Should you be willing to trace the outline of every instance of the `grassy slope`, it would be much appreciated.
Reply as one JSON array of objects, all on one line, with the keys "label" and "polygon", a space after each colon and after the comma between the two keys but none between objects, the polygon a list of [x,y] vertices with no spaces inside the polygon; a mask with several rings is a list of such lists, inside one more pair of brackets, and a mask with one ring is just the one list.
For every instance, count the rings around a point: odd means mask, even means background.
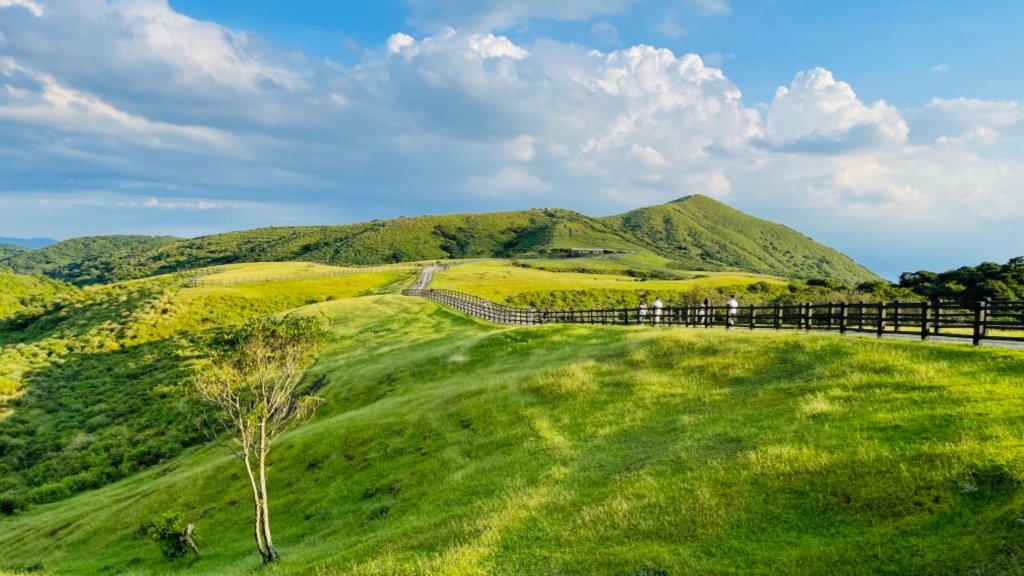
[{"label": "grassy slope", "polygon": [[[200,439],[191,421],[192,405],[181,400],[181,384],[186,377],[179,354],[183,341],[194,340],[210,328],[240,324],[253,317],[286,310],[315,302],[366,295],[409,277],[390,273],[368,273],[329,278],[227,286],[181,288],[168,277],[86,289],[57,299],[46,311],[0,325],[0,500],[11,498],[23,503],[56,501],[82,490],[99,486],[171,457]],[[260,271],[258,264],[249,273]]]},{"label": "grassy slope", "polygon": [[826,277],[854,283],[878,278],[838,252],[821,245],[785,227],[748,216],[706,197],[694,196],[672,203],[605,218],[591,218],[568,210],[540,209],[511,212],[414,217],[341,226],[266,228],[207,236],[190,240],[154,239],[147,241],[131,237],[104,237],[76,239],[0,261],[19,271],[42,272],[82,284],[139,278],[185,269],[244,262],[273,261],[303,261],[336,264],[379,264],[428,260],[551,255],[552,251],[570,248],[599,248],[637,253],[616,259],[619,268],[673,275],[668,269],[743,270],[789,277]]},{"label": "grassy slope", "polygon": [[841,253],[818,243],[787,227],[750,216],[704,196],[694,195],[663,205],[639,209],[622,215],[609,217],[604,220],[629,232],[686,266],[698,268],[716,265],[726,269],[740,269],[789,277],[812,278],[831,278],[854,284],[879,278]]},{"label": "grassy slope", "polygon": [[58,294],[69,292],[74,287],[43,277],[14,274],[0,269],[0,319],[25,309],[41,305]]},{"label": "grassy slope", "polygon": [[442,273],[437,274],[431,287],[458,290],[496,301],[504,301],[512,296],[540,291],[563,290],[581,290],[676,291],[746,285],[761,282],[784,284],[784,280],[762,275],[733,272],[694,272],[689,280],[660,280],[640,281],[633,277],[610,274],[577,274],[517,267],[506,261],[488,261],[455,266]]},{"label": "grassy slope", "polygon": [[[332,340],[310,376],[327,375],[326,402],[313,421],[285,437],[273,457],[271,484],[275,539],[285,558],[270,574],[484,574],[671,574],[1020,574],[1024,532],[1014,524],[1022,505],[1024,402],[1018,390],[1024,355],[1019,352],[817,335],[587,327],[499,328],[468,319],[421,300],[388,296],[317,304],[305,310],[331,320]],[[131,572],[141,574],[170,570],[153,544],[132,534],[139,524],[166,511],[182,511],[197,524],[204,552],[190,574],[245,574],[258,566],[247,527],[250,509],[239,463],[219,451],[203,449],[112,486],[0,522],[0,566],[14,570],[38,563],[57,573]]]}]

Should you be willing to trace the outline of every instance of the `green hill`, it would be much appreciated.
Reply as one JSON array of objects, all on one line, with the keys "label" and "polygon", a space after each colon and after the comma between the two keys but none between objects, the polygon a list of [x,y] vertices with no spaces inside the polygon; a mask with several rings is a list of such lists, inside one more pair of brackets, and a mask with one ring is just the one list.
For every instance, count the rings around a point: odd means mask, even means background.
[{"label": "green hill", "polygon": [[122,237],[80,238],[0,261],[20,273],[43,273],[81,285],[125,280],[185,269],[228,263],[266,261],[314,261],[332,264],[376,264],[443,259],[558,256],[573,248],[594,248],[634,254],[616,256],[619,270],[631,269],[671,278],[671,270],[739,270],[787,277],[836,279],[853,285],[879,278],[848,258],[785,227],[748,216],[709,198],[694,195],[679,201],[608,218],[592,218],[566,210],[552,209],[405,218],[341,226],[265,228],[180,240],[170,238]]},{"label": "green hill", "polygon": [[0,269],[0,319],[20,311],[40,306],[59,294],[65,293],[73,290],[72,286],[41,276],[31,276],[15,274]]},{"label": "green hill", "polygon": [[[324,403],[312,421],[287,434],[272,455],[270,488],[275,540],[283,559],[267,573],[341,575],[620,575],[1019,574],[1024,535],[1016,522],[1023,505],[1024,409],[1018,388],[1024,359],[1022,352],[819,335],[569,326],[499,328],[419,299],[376,296],[320,303],[303,310],[329,320],[332,339],[306,380],[323,383]],[[247,486],[238,461],[219,448],[204,447],[97,490],[0,520],[0,568],[60,574],[113,573],[149,574],[185,571],[186,565],[167,562],[137,528],[169,512],[179,512],[196,525],[203,555],[187,569],[190,574],[248,574],[260,567],[251,542]],[[142,403],[174,405],[174,396],[142,395]],[[68,455],[90,442],[84,436],[67,445]]]},{"label": "green hill", "polygon": [[[75,238],[34,250],[22,251],[0,259],[0,267],[8,267],[21,274],[40,274],[81,285],[120,280],[119,270],[134,269],[134,263],[140,255],[179,239],[165,236],[102,236]],[[137,275],[131,277],[139,278],[147,275]]]},{"label": "green hill", "polygon": [[0,243],[0,261],[12,256],[29,250],[21,246],[15,244],[5,243]]},{"label": "green hill", "polygon": [[790,228],[750,216],[705,196],[694,195],[663,205],[645,208],[604,219],[609,223],[632,234],[652,249],[673,259],[686,268],[714,267],[725,270],[743,270],[786,277],[835,279],[855,285],[861,282],[879,279],[873,273],[837,251],[817,243]]}]

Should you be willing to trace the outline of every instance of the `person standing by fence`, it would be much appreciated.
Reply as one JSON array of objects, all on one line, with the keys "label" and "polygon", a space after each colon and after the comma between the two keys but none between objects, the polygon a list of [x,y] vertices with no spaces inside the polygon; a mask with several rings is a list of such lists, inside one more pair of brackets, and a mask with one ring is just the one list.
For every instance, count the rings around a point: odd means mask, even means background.
[{"label": "person standing by fence", "polygon": [[698,306],[697,315],[697,325],[708,326],[710,325],[711,301],[707,296],[702,303]]},{"label": "person standing by fence", "polygon": [[727,328],[731,328],[735,326],[739,307],[739,303],[734,295],[730,295],[730,299],[726,302],[727,310]]},{"label": "person standing by fence", "polygon": [[646,321],[646,319],[648,312],[648,308],[645,302],[641,301],[638,306],[638,323],[643,325]]},{"label": "person standing by fence", "polygon": [[659,296],[656,298],[652,305],[654,310],[653,313],[654,317],[653,321],[655,325],[659,325],[661,321],[662,311],[664,305]]}]

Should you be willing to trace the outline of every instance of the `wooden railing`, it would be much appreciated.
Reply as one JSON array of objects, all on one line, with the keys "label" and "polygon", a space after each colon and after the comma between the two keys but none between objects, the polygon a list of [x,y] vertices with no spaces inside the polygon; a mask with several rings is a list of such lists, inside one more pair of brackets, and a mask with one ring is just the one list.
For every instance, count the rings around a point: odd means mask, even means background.
[{"label": "wooden railing", "polygon": [[944,302],[839,303],[782,305],[778,304],[741,306],[731,314],[727,306],[669,306],[659,309],[620,308],[575,310],[542,310],[509,306],[457,291],[442,289],[406,289],[402,294],[427,298],[471,315],[497,323],[516,325],[535,325],[551,323],[566,323],[608,325],[650,325],[789,330],[824,330],[875,334],[879,336],[894,334],[911,335],[926,339],[933,336],[971,340],[975,346],[986,340],[1024,342],[1024,301],[982,301],[970,303]]}]

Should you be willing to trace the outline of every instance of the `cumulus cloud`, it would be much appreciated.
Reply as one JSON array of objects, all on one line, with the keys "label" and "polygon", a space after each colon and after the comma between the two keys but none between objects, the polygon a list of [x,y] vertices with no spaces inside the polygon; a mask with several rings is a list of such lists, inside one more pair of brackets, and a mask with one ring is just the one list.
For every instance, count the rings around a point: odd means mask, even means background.
[{"label": "cumulus cloud", "polygon": [[766,133],[769,140],[782,148],[806,152],[820,151],[832,153],[850,149],[901,142],[906,138],[909,130],[899,111],[882,100],[868,105],[859,100],[851,86],[845,82],[835,80],[830,72],[822,68],[816,68],[806,72],[799,72],[789,87],[779,87],[768,111]]},{"label": "cumulus cloud", "polygon": [[[177,14],[162,0],[126,3],[66,0],[58,10],[43,0],[6,1],[0,25],[0,161],[0,203],[28,197],[101,198],[104,189],[117,197],[88,205],[95,215],[113,206],[123,211],[128,224],[145,214],[188,212],[178,226],[242,227],[270,223],[317,223],[402,214],[557,205],[595,214],[612,213],[699,192],[726,199],[741,209],[779,220],[830,244],[866,246],[884,236],[910,241],[942,224],[946,231],[930,236],[951,244],[989,240],[1024,214],[1018,183],[1024,180],[1024,163],[1014,155],[986,156],[984,147],[1018,138],[1024,126],[1021,103],[939,98],[915,109],[900,110],[884,101],[864,102],[851,86],[822,67],[798,72],[766,103],[745,102],[740,89],[709,60],[648,45],[603,52],[547,39],[521,44],[482,25],[414,34],[397,32],[379,46],[364,50],[356,66],[343,66],[277,48],[247,34]],[[440,3],[416,0],[420,17],[453,9],[466,20],[512,23],[531,17],[584,18],[628,8],[627,1],[549,3],[529,2]],[[947,225],[955,219],[988,223],[984,229]],[[258,215],[259,220],[224,220],[226,213]],[[0,225],[46,221],[39,214]],[[36,203],[14,203],[27,216]]]}]

